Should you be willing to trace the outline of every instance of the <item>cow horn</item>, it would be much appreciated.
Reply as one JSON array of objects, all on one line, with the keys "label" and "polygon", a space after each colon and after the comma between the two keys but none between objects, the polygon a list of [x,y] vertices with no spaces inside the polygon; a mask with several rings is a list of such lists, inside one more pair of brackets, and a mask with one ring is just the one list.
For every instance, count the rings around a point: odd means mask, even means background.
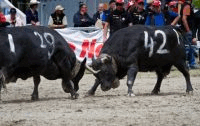
[{"label": "cow horn", "polygon": [[88,70],[94,74],[96,74],[100,72],[100,70],[95,71],[95,70],[88,65],[87,64],[85,65]]}]

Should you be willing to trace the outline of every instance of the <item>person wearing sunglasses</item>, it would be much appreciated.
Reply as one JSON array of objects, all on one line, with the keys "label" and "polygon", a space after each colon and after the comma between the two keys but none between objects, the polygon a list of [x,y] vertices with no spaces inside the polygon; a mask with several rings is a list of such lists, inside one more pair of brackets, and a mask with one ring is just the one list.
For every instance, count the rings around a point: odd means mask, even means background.
[{"label": "person wearing sunglasses", "polygon": [[115,10],[109,15],[107,20],[106,20],[103,32],[103,41],[104,43],[107,39],[107,34],[109,25],[110,27],[110,36],[112,36],[112,34],[118,30],[123,28],[128,27],[129,22],[128,21],[128,15],[124,8],[124,0],[116,0],[116,10]]}]

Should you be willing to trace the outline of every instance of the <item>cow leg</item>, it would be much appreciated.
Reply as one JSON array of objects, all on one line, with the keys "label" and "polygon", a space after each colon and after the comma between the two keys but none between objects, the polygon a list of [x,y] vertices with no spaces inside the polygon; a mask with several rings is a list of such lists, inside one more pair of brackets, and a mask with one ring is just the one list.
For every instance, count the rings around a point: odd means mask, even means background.
[{"label": "cow leg", "polygon": [[0,83],[0,104],[2,102],[1,95],[2,83]]},{"label": "cow leg", "polygon": [[1,96],[1,92],[2,88],[3,87],[7,94],[7,89],[5,83],[5,77],[3,73],[1,73],[0,78],[0,102],[2,102]]},{"label": "cow leg", "polygon": [[95,83],[91,89],[87,92],[87,96],[93,96],[94,95],[96,90],[100,83],[99,79],[95,79]]},{"label": "cow leg", "polygon": [[156,71],[157,75],[157,82],[152,92],[152,94],[156,94],[157,95],[160,91],[161,84],[164,77],[164,74],[160,71]]},{"label": "cow leg", "polygon": [[34,85],[34,89],[32,94],[32,98],[30,99],[34,100],[38,100],[39,99],[38,92],[38,87],[41,80],[40,76],[35,76],[33,77]]},{"label": "cow leg", "polygon": [[134,83],[138,70],[138,68],[136,67],[130,67],[127,74],[127,80],[128,92],[128,96],[135,96],[132,89]]},{"label": "cow leg", "polygon": [[72,81],[68,80],[65,79],[65,81],[63,78],[62,82],[62,86],[63,90],[67,93],[70,93],[71,95],[72,100],[73,99],[77,99],[79,95],[78,92],[77,94],[73,87],[73,85],[74,85]]},{"label": "cow leg", "polygon": [[190,79],[190,75],[187,68],[185,61],[184,61],[181,63],[174,66],[177,67],[178,70],[184,75],[186,82],[186,92],[188,93],[193,91],[193,90]]}]

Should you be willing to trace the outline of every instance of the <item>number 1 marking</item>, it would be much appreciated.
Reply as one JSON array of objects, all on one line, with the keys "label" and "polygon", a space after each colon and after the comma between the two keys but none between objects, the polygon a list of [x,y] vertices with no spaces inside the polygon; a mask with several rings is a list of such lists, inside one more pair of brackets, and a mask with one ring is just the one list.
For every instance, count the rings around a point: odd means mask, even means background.
[{"label": "number 1 marking", "polygon": [[8,34],[8,38],[11,52],[15,53],[15,47],[12,35],[10,34]]}]

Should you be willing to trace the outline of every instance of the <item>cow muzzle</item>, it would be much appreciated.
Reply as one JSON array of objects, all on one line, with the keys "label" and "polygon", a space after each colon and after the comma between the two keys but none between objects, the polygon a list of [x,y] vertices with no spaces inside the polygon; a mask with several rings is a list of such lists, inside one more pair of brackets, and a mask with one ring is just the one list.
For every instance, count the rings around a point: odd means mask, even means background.
[{"label": "cow muzzle", "polygon": [[113,81],[112,86],[113,90],[114,89],[119,87],[120,83],[118,78],[117,78]]},{"label": "cow muzzle", "polygon": [[113,87],[110,85],[105,85],[101,84],[101,90],[103,91],[107,91],[111,89]]}]

